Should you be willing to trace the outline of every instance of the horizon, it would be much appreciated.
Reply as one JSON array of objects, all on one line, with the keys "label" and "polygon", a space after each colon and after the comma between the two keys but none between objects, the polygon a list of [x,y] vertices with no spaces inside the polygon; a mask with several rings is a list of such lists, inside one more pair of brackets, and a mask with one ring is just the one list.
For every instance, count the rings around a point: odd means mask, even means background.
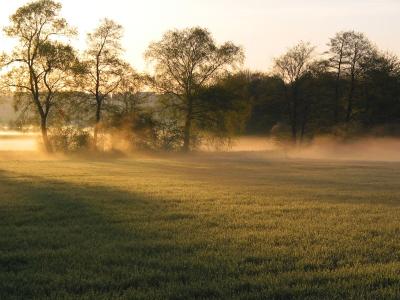
[{"label": "horizon", "polygon": [[[244,4],[237,2],[231,3],[226,0],[212,1],[208,0],[194,3],[188,3],[182,0],[163,1],[159,0],[151,0],[141,4],[125,0],[114,0],[115,5],[111,6],[104,0],[79,3],[81,9],[77,9],[78,0],[61,0],[63,7],[61,14],[70,24],[78,29],[78,38],[72,40],[72,44],[81,51],[85,48],[86,34],[94,29],[102,18],[110,18],[121,24],[125,31],[123,42],[126,60],[138,71],[148,71],[143,55],[150,42],[159,40],[165,32],[171,29],[198,26],[207,28],[219,44],[229,40],[243,47],[246,57],[244,68],[264,72],[270,71],[273,59],[301,40],[310,42],[317,47],[316,54],[323,53],[330,38],[337,32],[345,30],[353,30],[362,32],[382,50],[398,55],[400,51],[400,42],[392,37],[400,35],[400,28],[397,16],[400,14],[400,3],[393,0],[380,1],[376,0],[354,1],[350,4],[343,0],[332,3],[314,0],[301,4],[291,0],[282,1],[278,4],[274,1],[249,0]],[[7,25],[9,16],[13,14],[17,8],[30,1],[16,0],[11,3],[3,3],[0,13],[0,25],[2,29]],[[0,51],[12,49],[13,42],[1,32]],[[141,10],[134,14],[136,4]],[[96,6],[96,12],[86,13]],[[344,4],[348,10],[343,11]],[[318,25],[324,21],[323,27]]]}]

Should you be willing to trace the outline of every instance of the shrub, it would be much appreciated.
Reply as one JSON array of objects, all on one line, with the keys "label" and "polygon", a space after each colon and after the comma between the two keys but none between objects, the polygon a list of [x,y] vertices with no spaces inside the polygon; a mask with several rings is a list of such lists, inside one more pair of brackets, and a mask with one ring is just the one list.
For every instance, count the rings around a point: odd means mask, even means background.
[{"label": "shrub", "polygon": [[91,136],[89,131],[83,129],[71,127],[60,127],[52,130],[50,136],[50,140],[54,150],[57,152],[75,152],[87,149],[89,148],[91,140]]}]

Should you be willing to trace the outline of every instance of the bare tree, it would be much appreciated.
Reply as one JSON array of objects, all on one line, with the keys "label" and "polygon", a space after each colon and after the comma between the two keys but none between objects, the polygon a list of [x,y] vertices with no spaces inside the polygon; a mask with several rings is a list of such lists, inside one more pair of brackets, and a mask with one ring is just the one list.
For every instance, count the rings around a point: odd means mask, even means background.
[{"label": "bare tree", "polygon": [[44,145],[47,151],[51,152],[52,148],[47,135],[47,122],[49,114],[54,104],[56,93],[64,87],[65,72],[70,70],[75,59],[74,53],[72,48],[57,41],[57,38],[71,36],[76,32],[69,27],[65,19],[58,16],[61,9],[61,4],[51,0],[38,0],[29,3],[19,8],[10,18],[11,25],[4,29],[7,36],[18,39],[19,43],[10,54],[6,54],[2,55],[1,66],[7,66],[12,69],[5,75],[5,84],[15,92],[28,92],[30,95],[30,103],[34,105],[36,111],[40,118],[40,126]]},{"label": "bare tree", "polygon": [[102,117],[103,105],[108,96],[112,94],[119,86],[123,77],[124,70],[128,67],[121,57],[123,52],[121,42],[123,31],[122,26],[109,19],[104,19],[99,26],[94,32],[89,34],[87,39],[88,47],[85,52],[83,64],[84,67],[83,76],[78,78],[82,88],[93,96],[96,104],[95,115],[94,138],[94,146],[97,147],[98,132]]},{"label": "bare tree", "polygon": [[182,113],[184,117],[183,133],[183,151],[190,151],[193,122],[202,117],[205,108],[201,104],[197,96],[199,90],[209,84],[224,71],[229,71],[243,61],[244,55],[242,49],[230,42],[217,46],[209,31],[202,28],[195,27],[181,30],[168,31],[159,42],[152,43],[149,47],[145,55],[147,60],[155,63],[155,74],[151,81],[152,85],[161,93],[165,95],[171,96],[169,104]]},{"label": "bare tree", "polygon": [[311,65],[313,52],[315,47],[311,46],[310,43],[301,42],[290,49],[283,55],[275,60],[274,72],[286,83],[287,89],[286,94],[289,105],[289,111],[292,136],[293,141],[297,143],[297,139],[299,120],[299,99],[298,95],[299,89],[299,81],[309,70]]}]

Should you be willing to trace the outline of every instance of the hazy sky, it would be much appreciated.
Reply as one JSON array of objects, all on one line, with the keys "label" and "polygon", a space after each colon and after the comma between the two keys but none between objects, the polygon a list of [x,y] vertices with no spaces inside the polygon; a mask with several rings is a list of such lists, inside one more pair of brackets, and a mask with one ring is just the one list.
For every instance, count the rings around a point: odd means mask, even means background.
[{"label": "hazy sky", "polygon": [[[62,0],[63,8],[62,14],[71,24],[79,29],[80,38],[74,42],[77,47],[83,49],[86,33],[95,28],[101,18],[105,17],[112,18],[124,26],[125,30],[124,46],[126,50],[126,57],[137,69],[142,70],[146,67],[143,61],[143,53],[151,41],[158,40],[166,30],[198,25],[210,29],[218,43],[231,40],[245,48],[246,56],[246,67],[264,71],[269,69],[272,59],[300,40],[311,41],[322,53],[328,40],[334,33],[342,30],[353,29],[366,33],[371,40],[385,50],[400,54],[400,0],[143,0]],[[27,2],[26,0],[0,0],[0,27],[7,24],[9,15],[13,13],[17,7]],[[11,43],[0,36],[0,49],[10,48]]]}]

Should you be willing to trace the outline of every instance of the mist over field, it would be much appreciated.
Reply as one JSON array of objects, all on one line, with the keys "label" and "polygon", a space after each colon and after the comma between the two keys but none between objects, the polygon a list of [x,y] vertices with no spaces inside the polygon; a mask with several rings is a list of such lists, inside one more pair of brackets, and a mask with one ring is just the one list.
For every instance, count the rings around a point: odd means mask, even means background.
[{"label": "mist over field", "polygon": [[[208,153],[234,154],[237,158],[267,160],[275,159],[288,160],[294,159],[309,160],[366,161],[387,162],[400,162],[400,139],[392,138],[382,138],[372,137],[358,138],[354,140],[345,141],[332,137],[325,136],[316,138],[312,141],[304,145],[299,145],[283,144],[269,137],[258,137],[251,136],[247,137],[240,137],[232,140],[231,144],[221,149],[216,149],[208,146],[201,148],[205,155]],[[4,130],[0,132],[0,159],[11,156],[16,159],[26,159],[32,158],[32,155],[37,155],[36,158],[50,158],[61,157],[65,158],[69,156],[60,154],[50,156],[46,154],[41,143],[39,133],[27,132],[24,133],[17,131]],[[109,146],[108,152],[117,152],[122,157],[130,157],[147,155],[152,156],[157,156],[157,152],[135,151],[126,146],[126,142],[117,138],[113,138],[114,144]],[[173,157],[186,156],[188,154],[182,154],[176,153]],[[79,156],[79,153],[75,153],[74,157]],[[87,156],[84,152],[80,155]]]},{"label": "mist over field", "polygon": [[318,138],[308,146],[294,150],[291,155],[295,158],[316,159],[347,160],[372,161],[394,161],[392,162],[400,161],[400,155],[399,151],[400,147],[400,140],[395,138],[380,138],[373,137],[369,138],[364,138],[353,141],[342,142],[338,142],[333,139],[325,138]]},{"label": "mist over field", "polygon": [[285,145],[278,142],[273,139],[265,137],[242,137],[233,142],[233,146],[227,151],[234,152],[256,152],[260,152],[265,153],[265,157],[268,158],[268,154],[277,156],[283,158],[321,160],[336,160],[395,161],[400,161],[400,139],[394,138],[385,138],[369,137],[359,138],[352,140],[345,141],[332,137],[325,136],[323,137],[317,137],[312,141],[304,145]]},{"label": "mist over field", "polygon": [[0,131],[0,153],[5,151],[10,152],[16,151],[16,152],[20,151],[25,152],[40,152],[40,146],[39,138],[38,134],[22,133],[17,131],[2,130],[4,131]]}]

